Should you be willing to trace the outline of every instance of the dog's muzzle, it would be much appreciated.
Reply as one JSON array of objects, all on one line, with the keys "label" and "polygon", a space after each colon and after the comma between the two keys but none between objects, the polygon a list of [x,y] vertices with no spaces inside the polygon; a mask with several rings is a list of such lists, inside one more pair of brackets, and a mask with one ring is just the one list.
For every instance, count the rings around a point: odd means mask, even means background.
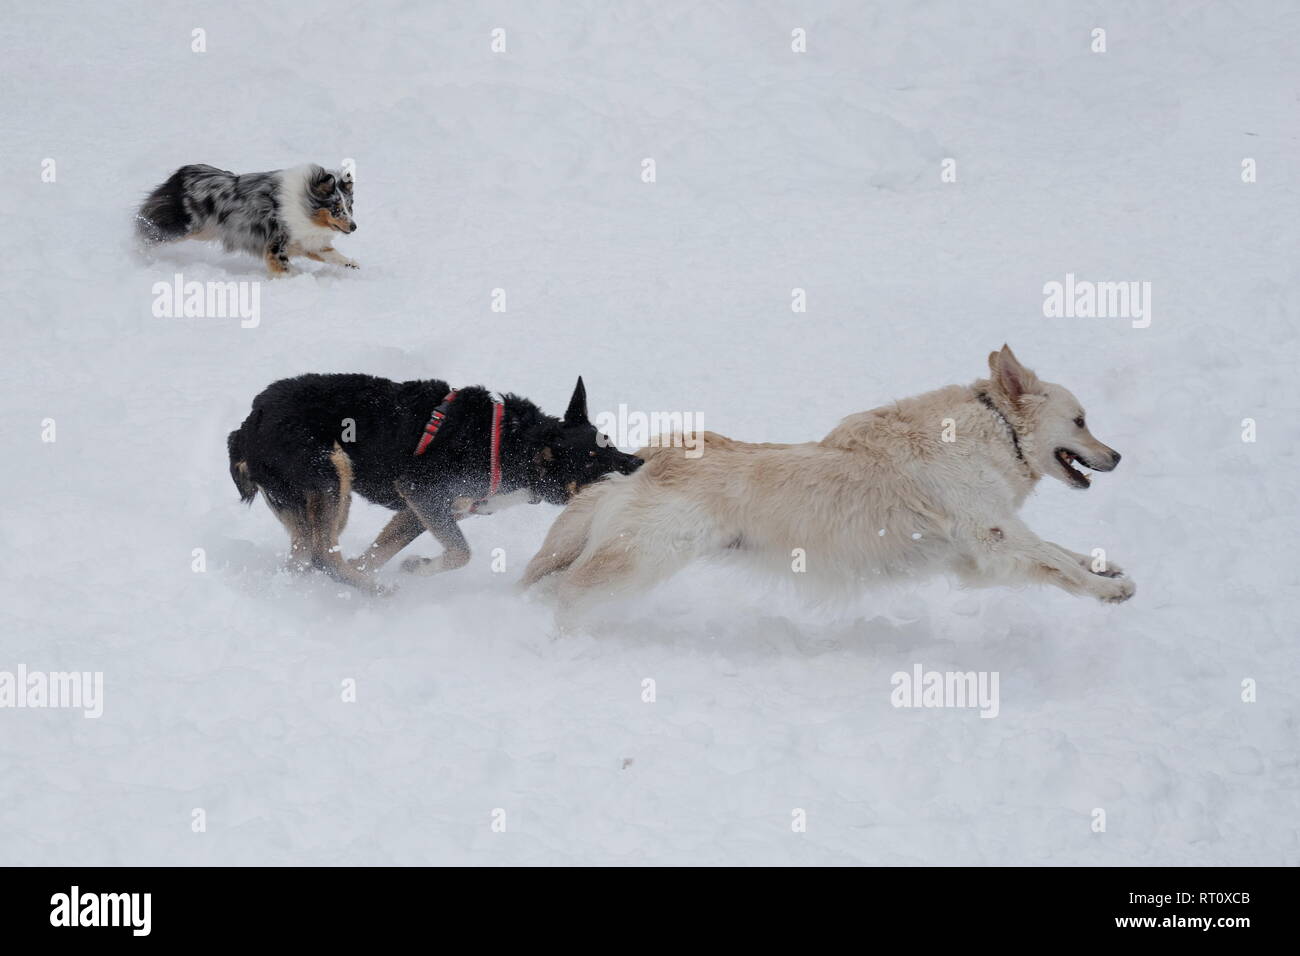
[{"label": "dog's muzzle", "polygon": [[1059,447],[1054,451],[1054,456],[1063,469],[1074,486],[1080,488],[1090,488],[1091,481],[1088,475],[1073,466],[1077,463],[1090,470],[1103,473],[1113,471],[1121,460],[1121,454],[1109,449],[1109,460],[1103,462],[1088,458],[1064,447]]}]

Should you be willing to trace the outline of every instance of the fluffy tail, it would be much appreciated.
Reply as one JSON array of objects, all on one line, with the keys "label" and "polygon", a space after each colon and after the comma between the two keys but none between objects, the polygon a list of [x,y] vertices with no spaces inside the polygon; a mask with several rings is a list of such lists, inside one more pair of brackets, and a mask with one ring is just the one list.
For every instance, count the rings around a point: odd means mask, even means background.
[{"label": "fluffy tail", "polygon": [[235,430],[228,435],[228,448],[230,464],[230,473],[233,481],[239,491],[242,503],[251,503],[259,490],[250,478],[247,465],[244,459],[242,437],[242,430]]},{"label": "fluffy tail", "polygon": [[167,180],[151,192],[140,207],[136,217],[137,232],[145,242],[155,243],[184,238],[191,230],[190,217],[185,207],[185,197],[188,174],[195,167],[182,167]]}]

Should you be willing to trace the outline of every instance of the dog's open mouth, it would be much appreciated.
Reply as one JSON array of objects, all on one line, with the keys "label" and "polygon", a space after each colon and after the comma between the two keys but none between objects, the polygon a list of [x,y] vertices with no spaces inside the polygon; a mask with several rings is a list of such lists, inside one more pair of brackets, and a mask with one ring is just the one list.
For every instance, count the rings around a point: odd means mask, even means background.
[{"label": "dog's open mouth", "polygon": [[1075,487],[1082,488],[1091,487],[1090,475],[1074,467],[1074,463],[1077,462],[1087,468],[1094,467],[1085,460],[1068,449],[1062,447],[1056,449],[1054,455]]}]

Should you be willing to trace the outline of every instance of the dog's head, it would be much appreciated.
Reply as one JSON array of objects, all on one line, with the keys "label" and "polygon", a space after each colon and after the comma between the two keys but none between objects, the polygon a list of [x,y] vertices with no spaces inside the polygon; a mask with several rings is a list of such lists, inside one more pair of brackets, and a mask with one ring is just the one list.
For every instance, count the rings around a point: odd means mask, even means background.
[{"label": "dog's head", "polygon": [[311,218],[316,225],[345,233],[353,233],[357,227],[352,215],[353,193],[353,178],[351,173],[346,171],[334,173],[317,166],[313,168],[307,180],[308,201],[312,211]]},{"label": "dog's head", "polygon": [[598,431],[589,420],[584,382],[580,376],[564,416],[561,420],[550,419],[541,446],[534,459],[536,478],[535,490],[542,500],[555,504],[566,504],[580,489],[610,473],[631,474],[644,462],[641,458],[620,452],[609,439]]},{"label": "dog's head", "polygon": [[1009,404],[1024,429],[1024,451],[1032,466],[1038,473],[1052,476],[1074,488],[1087,489],[1091,479],[1075,465],[1100,472],[1111,472],[1122,458],[1118,452],[1097,440],[1088,429],[1084,410],[1077,398],[1064,387],[1039,380],[1035,374],[1021,365],[1007,345],[999,351],[990,353],[991,384],[1002,400]]}]

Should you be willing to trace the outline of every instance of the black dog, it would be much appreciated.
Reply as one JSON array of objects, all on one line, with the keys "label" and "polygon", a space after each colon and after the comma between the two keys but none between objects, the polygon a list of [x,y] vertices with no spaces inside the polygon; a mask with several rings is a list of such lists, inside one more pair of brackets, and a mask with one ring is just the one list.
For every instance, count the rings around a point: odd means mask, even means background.
[{"label": "black dog", "polygon": [[[231,475],[244,502],[251,502],[259,490],[292,537],[291,555],[299,567],[316,566],[339,580],[373,591],[382,591],[370,575],[427,529],[445,547],[437,559],[408,559],[403,569],[430,574],[463,566],[470,558],[468,545],[456,522],[470,513],[489,513],[515,501],[565,503],[582,487],[613,471],[630,475],[643,461],[619,451],[588,421],[585,387],[580,377],[563,420],[548,416],[529,400],[508,393],[499,403],[479,385],[454,391],[439,380],[397,382],[362,374],[307,375],[276,381],[254,399],[250,415],[228,438]],[[361,557],[345,563],[338,549],[338,535],[346,523],[351,492],[398,512]]]}]

